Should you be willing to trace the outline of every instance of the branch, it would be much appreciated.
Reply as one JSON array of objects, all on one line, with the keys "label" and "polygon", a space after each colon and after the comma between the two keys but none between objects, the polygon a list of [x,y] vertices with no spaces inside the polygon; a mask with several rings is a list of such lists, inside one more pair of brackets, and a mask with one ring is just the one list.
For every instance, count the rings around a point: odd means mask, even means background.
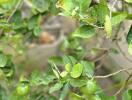
[{"label": "branch", "polygon": [[125,81],[123,85],[115,94],[116,97],[128,84],[128,82],[132,76],[132,72]]},{"label": "branch", "polygon": [[132,68],[128,68],[126,69],[122,69],[116,72],[103,76],[94,76],[94,78],[98,79],[107,78],[115,75],[121,72],[123,72],[127,70],[132,70]]}]

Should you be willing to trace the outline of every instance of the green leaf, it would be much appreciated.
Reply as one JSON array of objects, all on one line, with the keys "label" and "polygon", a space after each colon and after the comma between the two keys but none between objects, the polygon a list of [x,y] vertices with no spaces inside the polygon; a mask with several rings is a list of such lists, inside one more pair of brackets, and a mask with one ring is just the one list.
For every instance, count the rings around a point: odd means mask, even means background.
[{"label": "green leaf", "polygon": [[70,63],[69,63],[65,65],[65,68],[67,72],[70,72],[72,68]]},{"label": "green leaf", "polygon": [[126,2],[131,3],[132,3],[132,0],[125,0]]},{"label": "green leaf", "polygon": [[63,87],[63,84],[61,83],[56,83],[54,86],[49,89],[49,93],[52,93],[59,90]]},{"label": "green leaf", "polygon": [[84,67],[84,74],[86,74],[89,78],[93,77],[94,73],[95,65],[93,62],[82,61],[81,63]]},{"label": "green leaf", "polygon": [[131,56],[132,54],[132,44],[129,44],[128,47],[128,51]]},{"label": "green leaf", "polygon": [[131,25],[130,31],[129,31],[126,39],[128,44],[128,50],[129,54],[131,54],[132,56],[132,27]]},{"label": "green leaf", "polygon": [[49,62],[53,62],[57,65],[62,65],[63,63],[62,57],[57,56],[53,56],[49,58]]},{"label": "green leaf", "polygon": [[81,13],[82,12],[86,12],[87,11],[89,6],[90,6],[92,0],[79,0],[80,8]]},{"label": "green leaf", "polygon": [[63,61],[64,65],[69,64],[70,64],[71,68],[77,61],[73,56],[69,56],[65,55],[63,57]]},{"label": "green leaf", "polygon": [[95,95],[94,95],[90,97],[90,100],[103,100],[99,97],[101,96]]},{"label": "green leaf", "polygon": [[63,88],[60,95],[60,99],[58,100],[65,100],[66,96],[67,97],[69,90],[69,83],[66,83]]},{"label": "green leaf", "polygon": [[122,100],[132,100],[132,90],[128,90],[124,92],[122,98]]},{"label": "green leaf", "polygon": [[[8,1],[9,2],[1,3],[0,4],[0,9],[1,13],[0,11],[1,15],[2,13],[6,14],[10,12],[7,11],[10,11],[14,9],[17,4],[17,3],[21,3],[21,1],[19,0],[8,0]],[[7,1],[7,0],[3,0],[3,1]],[[0,1],[1,1],[2,0],[0,0]]]},{"label": "green leaf", "polygon": [[100,94],[101,100],[117,100],[116,96],[107,96],[105,93],[101,92]]},{"label": "green leaf", "polygon": [[22,15],[21,11],[17,10],[12,17],[11,21],[13,24],[13,28],[15,29],[19,29],[24,27],[24,24],[22,19]]},{"label": "green leaf", "polygon": [[9,100],[9,96],[8,98],[6,91],[2,88],[0,86],[0,100]]},{"label": "green leaf", "polygon": [[94,27],[88,25],[84,25],[82,26],[77,29],[76,30],[73,34],[74,37],[85,38],[89,38],[93,37],[96,33]]},{"label": "green leaf", "polygon": [[98,21],[101,22],[99,23],[103,25],[105,21],[105,16],[109,14],[109,11],[106,0],[100,0],[100,1],[99,5],[95,6],[95,7],[97,11],[97,15]]},{"label": "green leaf", "polygon": [[60,75],[63,79],[64,78],[68,75],[68,72],[66,71],[64,71],[60,73]]},{"label": "green leaf", "polygon": [[73,0],[58,0],[57,6],[63,9],[67,12],[69,12],[73,10],[75,6],[75,1]]},{"label": "green leaf", "polygon": [[50,0],[32,0],[33,7],[38,10],[38,11],[42,13],[46,11],[48,11],[50,4]]},{"label": "green leaf", "polygon": [[120,13],[117,15],[112,17],[111,22],[113,27],[114,26],[115,26],[124,20],[127,16],[127,14],[125,13]]},{"label": "green leaf", "polygon": [[51,67],[53,72],[58,79],[60,78],[60,72],[57,66],[52,62],[49,63],[51,63]]},{"label": "green leaf", "polygon": [[1,52],[0,53],[0,67],[5,67],[5,66],[7,63],[7,58],[5,54]]},{"label": "green leaf", "polygon": [[83,100],[83,98],[79,95],[72,92],[71,94],[70,92],[69,99],[70,100]]},{"label": "green leaf", "polygon": [[57,70],[56,70],[52,68],[53,71],[55,75],[59,80],[60,76]]},{"label": "green leaf", "polygon": [[58,14],[59,10],[59,8],[58,10],[55,4],[57,3],[57,0],[50,0],[51,2],[49,9],[49,12],[53,14],[54,15]]},{"label": "green leaf", "polygon": [[28,29],[31,30],[35,28],[37,26],[38,26],[40,16],[38,15],[34,15],[36,16],[32,16],[29,20],[28,18],[29,22],[28,20]]},{"label": "green leaf", "polygon": [[39,37],[41,33],[41,29],[38,25],[37,27],[35,27],[33,31],[34,35],[34,36]]},{"label": "green leaf", "polygon": [[1,21],[0,19],[0,28],[5,29],[9,29],[11,25],[4,20]]},{"label": "green leaf", "polygon": [[130,45],[132,42],[132,25],[129,31],[126,39],[128,44]]},{"label": "green leaf", "polygon": [[52,82],[53,82],[54,78],[55,79],[57,78],[53,75],[48,75],[50,74],[46,75],[45,75],[43,79],[40,80],[42,81],[41,84],[47,85]]},{"label": "green leaf", "polygon": [[79,63],[75,65],[74,65],[70,74],[72,76],[70,77],[76,78],[80,77],[83,71],[83,65]]},{"label": "green leaf", "polygon": [[87,79],[85,78],[79,78],[77,79],[71,79],[70,81],[70,85],[74,87],[82,87],[82,86],[86,85],[87,81]]},{"label": "green leaf", "polygon": [[112,27],[110,18],[107,14],[105,17],[105,30],[108,38],[110,38],[112,35]]},{"label": "green leaf", "polygon": [[7,3],[11,2],[13,0],[0,0],[0,4]]},{"label": "green leaf", "polygon": [[47,85],[53,81],[56,77],[53,75],[48,74],[44,75],[40,75],[42,74],[38,71],[34,71],[31,75],[30,80],[30,84],[33,86],[43,85],[41,84],[46,85]]}]

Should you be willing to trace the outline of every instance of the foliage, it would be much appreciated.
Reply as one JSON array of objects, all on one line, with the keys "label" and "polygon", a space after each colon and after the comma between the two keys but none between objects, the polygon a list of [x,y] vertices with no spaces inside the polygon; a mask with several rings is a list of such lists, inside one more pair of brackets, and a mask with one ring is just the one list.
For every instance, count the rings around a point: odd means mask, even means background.
[{"label": "foliage", "polygon": [[[4,44],[0,46],[0,100],[63,100],[67,99],[72,100],[117,100],[116,96],[107,96],[98,83],[96,79],[95,72],[95,62],[85,59],[87,52],[83,46],[87,40],[91,39],[98,34],[98,30],[103,30],[101,36],[105,35],[110,39],[115,38],[112,31],[113,27],[117,27],[122,21],[128,18],[129,14],[127,11],[114,14],[116,12],[111,12],[106,1],[107,0],[100,0],[100,3],[94,4],[92,6],[92,0],[0,0],[0,30],[1,28],[0,34],[1,38],[0,43]],[[76,19],[79,24],[78,28],[75,31],[65,38],[62,44],[61,49],[64,55],[60,57],[56,56],[49,59],[49,65],[47,65],[49,69],[41,73],[40,71],[33,71],[30,76],[25,76],[25,71],[23,67],[24,65],[20,63],[19,65],[15,63],[15,59],[19,56],[24,55],[26,51],[25,41],[31,42],[34,40],[38,40],[42,31],[41,27],[41,23],[44,17],[52,16],[53,15],[60,15]],[[31,14],[29,16],[23,17],[23,12],[22,8],[25,1],[30,6],[30,10]],[[122,98],[124,100],[132,100],[132,89],[128,89],[123,93]],[[132,27],[128,34],[126,39],[129,45],[130,53],[132,50]],[[124,0],[126,4],[131,3],[131,0]],[[6,51],[9,47],[12,49],[7,52]],[[19,73],[18,69],[22,69],[23,71]],[[97,51],[101,48],[97,48],[96,51]]]}]

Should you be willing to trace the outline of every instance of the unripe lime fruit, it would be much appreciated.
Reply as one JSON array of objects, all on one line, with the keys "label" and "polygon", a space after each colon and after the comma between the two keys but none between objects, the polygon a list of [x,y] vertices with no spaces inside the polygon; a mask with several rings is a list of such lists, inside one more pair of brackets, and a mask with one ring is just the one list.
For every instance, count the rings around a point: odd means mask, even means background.
[{"label": "unripe lime fruit", "polygon": [[92,80],[88,80],[86,87],[87,87],[87,91],[89,94],[93,94],[97,91],[97,87],[96,82]]},{"label": "unripe lime fruit", "polygon": [[29,83],[22,82],[18,84],[17,89],[17,93],[20,95],[27,95],[29,93],[30,89]]}]

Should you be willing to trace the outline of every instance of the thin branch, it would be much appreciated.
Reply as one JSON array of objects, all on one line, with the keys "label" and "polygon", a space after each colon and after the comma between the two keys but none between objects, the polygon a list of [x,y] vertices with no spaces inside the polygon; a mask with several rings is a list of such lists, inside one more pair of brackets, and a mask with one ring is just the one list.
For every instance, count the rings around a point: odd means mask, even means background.
[{"label": "thin branch", "polygon": [[[116,89],[122,87],[122,85],[125,83],[121,82],[117,84],[115,84],[105,89],[103,89],[103,92],[105,92]],[[128,81],[128,85],[132,83],[132,81]],[[98,93],[102,92],[102,90],[98,92]]]},{"label": "thin branch", "polygon": [[94,76],[94,78],[98,79],[107,78],[115,75],[121,72],[123,72],[127,70],[132,70],[132,68],[128,68],[126,69],[122,69],[116,72],[103,76]]},{"label": "thin branch", "polygon": [[123,85],[115,94],[116,97],[128,84],[128,82],[132,76],[132,72],[125,81]]},{"label": "thin branch", "polygon": [[104,62],[103,60],[105,59],[102,59],[98,62],[100,63],[96,66],[96,70],[102,67],[102,66]]}]

